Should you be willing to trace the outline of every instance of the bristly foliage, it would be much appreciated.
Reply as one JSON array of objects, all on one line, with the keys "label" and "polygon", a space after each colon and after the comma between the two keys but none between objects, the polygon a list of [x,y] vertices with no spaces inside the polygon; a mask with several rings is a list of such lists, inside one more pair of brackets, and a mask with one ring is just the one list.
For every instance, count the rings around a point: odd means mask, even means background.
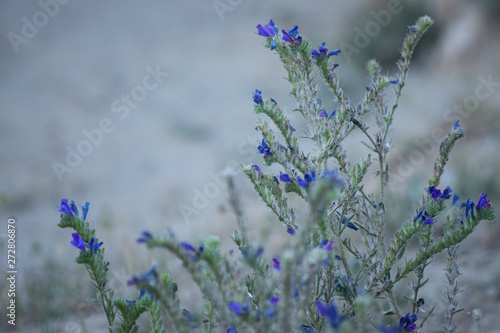
[{"label": "bristly foliage", "polygon": [[[265,167],[276,163],[282,171],[275,175],[255,164],[241,167],[261,199],[283,225],[287,232],[273,237],[292,236],[290,246],[274,258],[265,258],[263,245],[248,236],[248,225],[231,171],[226,174],[230,204],[235,214],[238,228],[232,237],[240,253],[221,252],[219,239],[210,236],[202,245],[179,241],[171,234],[166,238],[144,231],[138,241],[148,247],[165,249],[177,257],[203,294],[204,311],[200,314],[181,307],[176,292],[179,287],[168,274],[158,275],[155,264],[145,273],[131,278],[127,285],[134,285],[142,292],[137,301],[116,299],[105,278],[109,263],[104,260],[104,251],[85,219],[89,204],[84,205],[83,219],[74,204],[62,199],[60,228],[70,227],[75,230],[71,244],[81,252],[77,262],[86,266],[108,320],[110,332],[136,332],[139,328],[136,321],[143,311],[149,315],[151,332],[164,332],[163,315],[180,332],[212,332],[219,326],[227,333],[246,332],[421,332],[426,320],[433,312],[433,301],[421,299],[421,291],[428,281],[425,270],[436,254],[446,251],[448,288],[444,294],[447,310],[444,315],[446,332],[454,332],[453,316],[459,311],[456,295],[460,291],[458,263],[459,244],[474,230],[481,220],[495,220],[495,214],[485,193],[476,202],[469,199],[459,205],[457,195],[452,196],[450,187],[439,189],[441,177],[452,148],[464,135],[458,121],[442,141],[432,175],[414,214],[402,221],[399,229],[392,236],[386,229],[386,212],[394,207],[385,198],[385,189],[390,181],[390,171],[387,157],[392,145],[388,135],[406,79],[411,57],[417,43],[434,21],[425,15],[408,29],[398,62],[399,73],[390,77],[382,74],[379,64],[373,59],[366,64],[369,77],[365,96],[355,104],[343,92],[336,69],[340,65],[332,61],[342,50],[328,51],[324,42],[316,49],[298,33],[298,27],[280,31],[272,20],[265,26],[257,25],[258,34],[266,39],[266,47],[278,55],[284,66],[297,107],[293,109],[305,119],[302,140],[313,140],[315,149],[305,152],[294,127],[277,101],[256,90],[253,95],[254,111],[271,120],[259,119],[256,125],[263,137],[257,150],[262,154]],[[366,138],[360,143],[371,151],[358,161],[351,161],[343,142],[355,131]],[[364,187],[372,172],[380,183],[377,193],[367,193]],[[323,86],[331,92],[331,101],[324,103],[317,97]],[[288,199],[293,196],[299,196],[304,203],[291,205]],[[386,101],[386,89],[393,89],[393,102]],[[374,128],[368,127],[368,114],[375,120]],[[417,251],[406,251],[411,244],[418,244]],[[445,225],[443,231],[436,232],[435,224]]]}]

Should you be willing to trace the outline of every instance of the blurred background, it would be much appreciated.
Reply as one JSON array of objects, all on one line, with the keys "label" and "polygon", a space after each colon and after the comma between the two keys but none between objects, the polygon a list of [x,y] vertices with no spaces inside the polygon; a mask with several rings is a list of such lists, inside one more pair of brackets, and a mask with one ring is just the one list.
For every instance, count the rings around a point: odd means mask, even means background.
[{"label": "blurred background", "polygon": [[[233,248],[229,238],[235,227],[221,174],[224,169],[250,163],[263,164],[256,148],[260,139],[255,129],[252,94],[255,89],[263,90],[263,98],[275,98],[300,129],[301,122],[291,111],[295,106],[282,66],[275,54],[264,48],[264,38],[257,35],[255,26],[273,19],[280,28],[290,29],[297,23],[301,35],[318,47],[324,41],[329,49],[343,49],[335,61],[346,93],[355,101],[362,97],[367,80],[364,65],[369,58],[378,59],[388,74],[396,74],[395,64],[407,26],[426,13],[436,21],[418,46],[391,133],[394,147],[389,158],[394,180],[388,194],[393,203],[388,216],[390,227],[395,230],[404,219],[414,215],[414,206],[422,196],[444,133],[459,119],[467,137],[455,147],[441,186],[451,185],[454,192],[476,201],[482,191],[486,192],[494,206],[498,207],[500,179],[496,170],[500,164],[500,103],[500,1],[300,1],[245,1],[241,0],[175,1],[75,1],[63,0],[17,1],[3,1],[0,16],[0,175],[0,220],[15,216],[17,229],[18,300],[16,329],[21,332],[84,332],[104,330],[105,320],[97,306],[89,301],[94,295],[84,269],[73,262],[79,251],[70,245],[70,231],[58,229],[60,198],[69,198],[80,205],[90,201],[89,220],[97,232],[111,261],[110,283],[123,297],[138,298],[137,291],[124,285],[130,276],[147,270],[155,259],[161,269],[170,269],[179,280],[184,275],[178,262],[161,252],[149,252],[134,242],[143,229],[165,234],[171,229],[179,240],[199,241],[210,234],[219,236],[225,248]],[[457,315],[461,333],[475,331],[471,309],[482,309],[482,332],[499,332],[500,322],[500,229],[497,223],[483,223],[461,248],[464,291],[459,305],[466,309]],[[270,257],[288,243],[288,235],[254,193],[248,180],[237,172],[237,182],[254,235],[270,246],[265,255]],[[443,258],[437,258],[426,291],[426,304],[436,305],[436,325],[429,325],[429,332],[440,332],[441,311],[438,295],[443,289]],[[183,306],[195,308],[199,291],[189,285],[178,288]],[[2,254],[6,248],[6,223],[1,222],[0,239]],[[2,304],[6,304],[6,280],[0,282]],[[364,151],[359,145],[352,145],[355,157]],[[3,318],[0,330],[13,330]],[[325,93],[323,101],[336,108]],[[0,267],[6,271],[6,260],[1,260]]]}]

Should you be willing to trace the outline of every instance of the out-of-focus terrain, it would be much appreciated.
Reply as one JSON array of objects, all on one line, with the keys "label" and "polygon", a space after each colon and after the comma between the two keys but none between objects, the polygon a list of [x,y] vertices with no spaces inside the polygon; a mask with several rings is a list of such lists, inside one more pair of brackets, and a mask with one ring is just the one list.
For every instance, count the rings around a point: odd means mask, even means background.
[{"label": "out-of-focus terrain", "polygon": [[[178,261],[157,251],[149,253],[134,241],[143,229],[166,234],[170,228],[180,240],[198,241],[208,234],[219,235],[226,249],[231,247],[229,236],[236,227],[219,174],[229,165],[261,163],[251,96],[256,87],[285,106],[290,117],[294,106],[279,58],[263,47],[264,39],[257,35],[255,26],[273,19],[280,28],[290,29],[297,23],[300,33],[317,46],[326,41],[327,47],[344,49],[336,60],[346,92],[356,99],[361,98],[366,84],[365,61],[376,57],[389,73],[395,73],[395,64],[406,27],[426,13],[437,21],[417,48],[392,132],[391,171],[400,176],[388,195],[394,200],[389,217],[392,228],[414,213],[413,206],[422,195],[440,144],[432,139],[433,130],[449,128],[459,119],[467,136],[455,148],[441,187],[452,185],[454,192],[476,199],[483,190],[499,208],[500,122],[500,3],[493,1],[358,1],[354,2],[306,1],[68,1],[64,4],[42,0],[38,2],[5,1],[0,12],[0,168],[0,217],[3,222],[12,215],[17,219],[18,301],[17,326],[19,332],[85,332],[105,330],[105,319],[88,300],[92,295],[84,270],[73,262],[78,251],[70,246],[70,231],[57,228],[59,199],[67,197],[81,204],[90,200],[89,218],[111,259],[111,284],[127,297],[137,298],[137,291],[124,285],[129,277],[147,269],[153,260],[173,271],[175,277],[183,277]],[[459,304],[466,309],[457,316],[461,332],[474,332],[472,309],[482,309],[482,332],[499,332],[500,322],[500,227],[495,223],[485,223],[461,246],[464,290]],[[238,173],[237,181],[255,237],[265,237],[269,258],[287,244],[288,235],[259,200],[246,179]],[[444,273],[440,268],[443,258],[436,260],[426,292],[428,304],[436,303],[436,318],[441,314],[436,295],[443,290]],[[189,306],[200,295],[190,286],[179,290],[182,301]],[[385,18],[379,16],[391,2],[402,10]],[[356,35],[379,22],[363,45]],[[434,319],[427,332],[440,332],[440,318]],[[2,254],[6,246],[6,228],[0,230]],[[69,152],[81,150],[83,156],[68,159]],[[6,285],[2,281],[0,298],[4,304]],[[2,319],[1,330],[12,330]],[[0,267],[5,270],[6,260],[1,260]]]}]

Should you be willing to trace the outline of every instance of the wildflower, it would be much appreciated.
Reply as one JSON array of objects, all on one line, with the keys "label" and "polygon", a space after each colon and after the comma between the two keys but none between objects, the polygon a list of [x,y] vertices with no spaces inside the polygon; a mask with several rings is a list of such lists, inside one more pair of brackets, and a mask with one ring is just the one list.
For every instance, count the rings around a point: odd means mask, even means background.
[{"label": "wildflower", "polygon": [[398,80],[397,79],[389,81],[391,84],[397,84],[398,82]]},{"label": "wildflower", "polygon": [[293,180],[292,181],[287,173],[284,173],[280,172],[280,179],[282,182],[293,183],[294,183]]},{"label": "wildflower", "polygon": [[438,189],[433,186],[432,186],[428,188],[428,191],[431,196],[434,200],[436,200],[442,196],[442,192]]},{"label": "wildflower", "polygon": [[292,44],[296,46],[302,41],[302,37],[299,35],[298,34],[298,27],[296,24],[292,29],[288,31],[288,32],[283,29],[282,32],[283,36],[282,37],[283,40]]},{"label": "wildflower", "polygon": [[78,216],[78,209],[74,201],[71,201],[71,203],[70,208],[72,212],[73,212],[75,216]]},{"label": "wildflower", "polygon": [[443,193],[441,197],[446,200],[450,198],[451,196],[452,189],[448,186],[443,190]]},{"label": "wildflower", "polygon": [[405,317],[401,317],[400,319],[399,326],[401,328],[405,330],[403,331],[411,332],[416,330],[416,325],[415,323],[417,319],[417,315],[415,314],[410,315],[408,312],[407,315]]},{"label": "wildflower", "polygon": [[84,205],[80,208],[82,208],[83,221],[85,221],[88,213],[89,206],[89,202],[86,202],[85,205]]},{"label": "wildflower", "polygon": [[466,209],[466,217],[469,218],[470,216],[470,211],[472,211],[474,207],[474,202],[469,199],[466,200],[468,201],[463,202],[460,206],[460,208],[465,207]]},{"label": "wildflower", "polygon": [[274,24],[272,20],[271,19],[270,23],[265,26],[263,26],[260,24],[257,25],[258,35],[266,37],[271,37],[275,36],[275,32],[274,27],[270,24],[272,23]]},{"label": "wildflower", "polygon": [[252,167],[253,169],[260,173],[261,173],[261,169],[257,165],[253,164]]},{"label": "wildflower", "polygon": [[291,235],[294,235],[295,234],[295,230],[290,227],[287,228],[287,233]]},{"label": "wildflower", "polygon": [[232,301],[229,305],[229,309],[235,313],[235,314],[240,315],[244,314],[244,309],[239,303]]},{"label": "wildflower", "polygon": [[237,333],[237,330],[236,329],[232,327],[228,327],[228,328],[225,333]]},{"label": "wildflower", "polygon": [[135,300],[131,301],[127,299],[125,302],[126,302],[127,305],[128,303],[129,309],[130,310],[131,310],[133,306],[136,302]]},{"label": "wildflower", "polygon": [[420,210],[418,214],[414,217],[414,221],[420,220],[419,221],[419,222],[423,222],[426,224],[433,224],[433,218],[431,217],[429,217],[429,213],[426,211]]},{"label": "wildflower", "polygon": [[327,307],[322,301],[318,300],[316,302],[316,307],[319,313],[325,317],[329,322],[332,327],[339,330],[342,320],[343,322],[343,318],[339,315],[335,306],[333,302],[329,303]]},{"label": "wildflower", "polygon": [[273,296],[272,296],[269,301],[270,303],[270,307],[267,308],[266,312],[266,316],[271,317],[275,316],[277,314],[276,307],[279,301],[279,297]]},{"label": "wildflower", "polygon": [[310,173],[306,174],[304,174],[304,180],[305,180],[307,184],[311,184],[309,183],[316,181],[316,173],[313,169]]},{"label": "wildflower", "polygon": [[452,204],[452,206],[455,206],[459,199],[459,195],[458,194],[454,194]]},{"label": "wildflower", "polygon": [[313,48],[312,53],[312,57],[318,59],[320,59],[332,56],[333,55],[337,55],[342,51],[340,50],[335,50],[328,53],[328,49],[326,48],[325,47],[326,42],[323,42],[321,46],[317,50]]},{"label": "wildflower", "polygon": [[[150,284],[152,284],[157,279],[158,275],[156,271],[156,266],[154,263],[149,270],[145,273],[139,276],[135,276],[135,275],[130,279],[127,282],[127,286],[135,285],[136,284],[142,281],[144,281]],[[141,295],[142,297],[142,293],[141,291]]]},{"label": "wildflower", "polygon": [[482,192],[479,198],[477,203],[476,208],[478,211],[484,207],[487,206],[485,207],[491,208],[491,204],[487,198],[487,195],[483,192]]},{"label": "wildflower", "polygon": [[296,129],[289,124],[288,125],[289,128],[293,133],[295,130]]},{"label": "wildflower", "polygon": [[91,253],[95,253],[96,254],[98,249],[103,243],[104,242],[97,243],[94,238],[90,238],[92,239],[88,242],[88,246]]},{"label": "wildflower", "polygon": [[257,104],[263,104],[263,101],[261,95],[261,91],[260,91],[256,89],[253,95],[253,101]]},{"label": "wildflower", "polygon": [[273,267],[278,271],[276,272],[279,272],[281,268],[280,262],[277,258],[273,258],[272,260],[274,263]]},{"label": "wildflower", "polygon": [[71,243],[74,247],[80,249],[83,253],[86,250],[85,245],[82,239],[78,233],[72,233],[73,241],[72,239]]},{"label": "wildflower", "polygon": [[266,155],[264,156],[268,156],[272,155],[270,148],[266,142],[264,138],[262,140],[262,144],[258,146],[259,153]]},{"label": "wildflower", "polygon": [[455,130],[457,130],[461,128],[459,124],[459,120],[457,120],[457,121],[454,125],[452,129]]},{"label": "wildflower", "polygon": [[150,241],[153,237],[151,233],[147,231],[143,231],[141,234],[141,237],[136,240],[138,244],[139,243],[146,243]]},{"label": "wildflower", "polygon": [[299,185],[300,186],[304,188],[306,188],[308,184],[299,176],[297,178],[297,182]]},{"label": "wildflower", "polygon": [[72,211],[69,205],[68,204],[68,199],[61,199],[61,203],[60,205],[59,212],[61,212],[70,216],[74,216]]},{"label": "wildflower", "polygon": [[329,241],[326,239],[324,239],[320,242],[319,247],[320,249],[324,249],[328,251],[332,251],[333,241]]},{"label": "wildflower", "polygon": [[149,291],[145,289],[141,289],[139,299],[140,299],[145,296],[147,296],[151,298],[154,298],[154,295]]},{"label": "wildflower", "polygon": [[311,333],[311,329],[306,327],[303,325],[301,325],[300,328],[301,328],[301,332],[307,333]]}]

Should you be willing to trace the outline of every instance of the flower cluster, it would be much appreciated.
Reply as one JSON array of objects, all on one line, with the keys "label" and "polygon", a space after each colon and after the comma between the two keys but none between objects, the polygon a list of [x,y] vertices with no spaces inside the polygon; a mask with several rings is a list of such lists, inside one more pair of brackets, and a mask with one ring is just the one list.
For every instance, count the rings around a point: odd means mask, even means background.
[{"label": "flower cluster", "polygon": [[[77,207],[74,201],[71,201],[71,204],[68,204],[68,199],[63,198],[60,205],[59,212],[61,212],[71,217],[77,217],[79,216],[79,212]],[[89,202],[87,202],[82,206],[81,205],[82,212],[82,216],[84,222],[86,220],[89,207]]]}]

